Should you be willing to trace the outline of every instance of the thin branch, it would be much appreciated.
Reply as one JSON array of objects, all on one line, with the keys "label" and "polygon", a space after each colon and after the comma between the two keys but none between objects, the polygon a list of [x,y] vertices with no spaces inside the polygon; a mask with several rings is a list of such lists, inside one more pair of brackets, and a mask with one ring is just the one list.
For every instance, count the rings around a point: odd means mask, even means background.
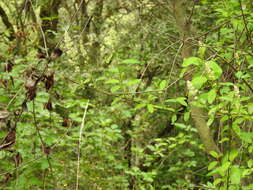
[{"label": "thin branch", "polygon": [[12,103],[20,93],[22,90],[22,88],[20,88],[15,94],[9,102],[6,107],[6,111]]},{"label": "thin branch", "polygon": [[188,71],[188,72],[183,75],[185,76],[180,77],[171,83],[165,88],[161,90],[153,90],[141,91],[125,92],[118,92],[112,93],[105,91],[97,90],[105,94],[110,95],[126,95],[141,94],[152,93],[163,92],[165,91],[172,86],[182,79],[186,76],[191,74],[195,69],[195,68],[192,69]]},{"label": "thin branch", "polygon": [[187,21],[188,25],[191,21],[191,19],[194,13],[195,7],[198,0],[194,0],[194,3],[192,8],[191,11],[190,15]]},{"label": "thin branch", "polygon": [[[73,22],[75,17],[80,10],[82,5],[84,2],[84,0],[82,0],[79,5],[78,9],[76,11],[73,15],[71,19],[70,17],[70,23],[68,27],[65,32],[68,32],[73,24],[75,23]],[[55,48],[59,47],[60,43],[64,40],[64,35],[62,35],[62,36],[56,45]]]},{"label": "thin branch", "polygon": [[184,44],[182,43],[179,47],[177,51],[175,56],[174,57],[174,58],[170,72],[168,80],[170,81],[172,74],[172,73],[174,69],[175,64],[178,56]]},{"label": "thin branch", "polygon": [[[33,112],[32,110],[33,114],[34,123],[36,130],[36,131],[38,135],[42,145],[42,151],[43,149],[43,152],[46,147],[46,145],[44,141],[40,132],[40,130],[38,126],[36,116],[35,106],[35,102],[33,99]],[[52,166],[48,155],[46,152],[46,157],[48,162],[51,173],[52,176],[53,174]]]},{"label": "thin branch", "polygon": [[80,162],[80,152],[82,140],[82,136],[84,125],[85,120],[86,116],[89,103],[89,99],[88,101],[85,108],[83,116],[81,125],[79,133],[79,141],[78,146],[77,165],[76,180],[76,190],[80,189],[79,188],[79,178]]},{"label": "thin branch", "polygon": [[[218,57],[223,60],[227,65],[228,63],[229,68],[230,66],[231,68],[235,73],[239,71],[234,67],[232,63],[234,60],[228,61],[224,58],[218,54],[217,53],[217,57]],[[243,78],[240,80],[242,80],[244,84],[248,87],[251,92],[252,93],[253,93],[253,89],[248,81]],[[216,50],[210,48],[210,50],[216,52]]]},{"label": "thin branch", "polygon": [[240,5],[240,9],[241,11],[244,24],[244,26],[247,32],[247,38],[249,41],[251,45],[251,48],[253,48],[253,44],[251,36],[251,32],[249,31],[248,26],[245,15],[243,9],[242,2],[243,1],[239,0]]},{"label": "thin branch", "polygon": [[14,32],[14,28],[10,21],[9,20],[7,15],[3,8],[0,6],[0,17],[1,17],[3,22],[6,27],[10,32],[9,40],[14,40],[15,38]]},{"label": "thin branch", "polygon": [[[48,56],[49,58],[49,55],[47,45],[45,34],[42,28],[41,24],[39,24],[39,26],[42,36],[45,50],[47,58]],[[35,10],[33,4],[31,0],[29,0],[31,4],[33,10],[35,13]]]}]

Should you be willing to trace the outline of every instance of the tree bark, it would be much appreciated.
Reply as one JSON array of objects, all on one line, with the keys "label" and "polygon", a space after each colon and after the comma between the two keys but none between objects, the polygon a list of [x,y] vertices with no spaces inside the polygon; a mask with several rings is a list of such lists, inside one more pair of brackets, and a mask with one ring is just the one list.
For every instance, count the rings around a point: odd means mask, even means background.
[{"label": "tree bark", "polygon": [[[190,20],[187,19],[187,17],[184,4],[186,1],[182,0],[172,0],[173,12],[173,14],[175,18],[176,24],[180,32],[180,36],[183,44],[181,52],[182,59],[184,59],[193,56],[192,47],[190,40],[192,36],[191,30],[191,25]],[[206,118],[208,117],[206,113],[202,109],[198,107],[193,105],[192,102],[193,102],[195,97],[189,93],[188,94],[188,101],[190,105],[191,111],[191,116],[195,124],[195,126],[197,130],[201,140],[205,147],[206,152],[208,153],[212,151],[218,152],[219,153],[220,151],[218,147],[214,141],[209,127],[207,125]],[[191,76],[187,78],[186,77],[186,82],[191,80]],[[188,93],[190,90],[187,88]]]}]

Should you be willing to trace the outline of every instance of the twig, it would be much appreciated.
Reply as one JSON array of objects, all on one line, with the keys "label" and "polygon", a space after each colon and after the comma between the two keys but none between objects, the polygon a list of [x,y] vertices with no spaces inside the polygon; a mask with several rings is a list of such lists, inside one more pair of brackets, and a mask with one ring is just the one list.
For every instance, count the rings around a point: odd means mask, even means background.
[{"label": "twig", "polygon": [[[49,57],[47,45],[45,34],[42,28],[41,24],[39,24],[39,26],[42,36],[45,50],[47,58],[48,57]],[[29,0],[31,4],[31,6],[34,12],[35,12],[35,10],[33,4],[31,0]]]},{"label": "twig", "polygon": [[182,79],[186,76],[192,73],[195,69],[195,68],[192,69],[188,71],[188,72],[183,75],[185,76],[180,77],[171,83],[165,88],[161,90],[151,90],[141,91],[125,92],[118,92],[112,93],[105,91],[97,90],[105,94],[110,95],[126,95],[141,94],[150,93],[163,92],[165,91],[172,86]]},{"label": "twig", "polygon": [[6,107],[6,111],[8,109],[11,104],[16,98],[19,94],[21,92],[22,88],[20,88],[9,102],[7,106]]},{"label": "twig", "polygon": [[[75,17],[81,8],[82,4],[86,1],[82,0],[79,5],[77,10],[76,11],[73,15],[71,19],[70,17],[70,22],[71,22],[65,32],[68,32],[69,31],[71,27],[74,23],[73,21]],[[59,47],[60,43],[64,40],[64,35],[62,35],[62,36],[56,45],[55,48]],[[91,19],[90,17],[89,21]],[[85,27],[86,29],[86,26]]]},{"label": "twig", "polygon": [[82,134],[84,126],[84,122],[85,120],[88,107],[89,103],[89,99],[88,101],[85,108],[83,116],[81,125],[79,133],[79,141],[78,146],[77,165],[76,180],[76,190],[78,190],[79,186],[79,178],[80,162],[80,151],[82,140]]},{"label": "twig", "polygon": [[242,2],[243,1],[239,0],[240,5],[240,9],[241,11],[244,24],[244,26],[246,30],[247,34],[247,38],[249,41],[251,45],[251,48],[253,48],[253,43],[251,37],[251,32],[249,31],[246,19],[243,9]]},{"label": "twig", "polygon": [[[35,106],[35,102],[33,99],[33,115],[34,123],[36,130],[37,133],[41,142],[42,146],[42,150],[44,151],[46,147],[45,143],[40,132],[37,122],[36,117]],[[48,162],[51,173],[52,177],[53,176],[53,172],[52,167],[48,154],[46,152],[46,157]]]},{"label": "twig", "polygon": [[190,15],[187,21],[188,25],[191,21],[191,19],[193,15],[197,1],[198,0],[194,0],[194,3],[192,8],[191,11]]},{"label": "twig", "polygon": [[171,68],[168,80],[170,81],[174,67],[178,56],[184,44],[182,43],[179,47],[177,51],[175,56],[174,57],[174,58]]}]

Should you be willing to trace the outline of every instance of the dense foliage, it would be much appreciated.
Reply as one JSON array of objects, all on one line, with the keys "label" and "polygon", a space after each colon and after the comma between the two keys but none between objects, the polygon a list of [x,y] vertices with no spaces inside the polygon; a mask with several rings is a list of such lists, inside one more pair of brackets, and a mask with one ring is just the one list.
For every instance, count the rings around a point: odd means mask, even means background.
[{"label": "dense foliage", "polygon": [[193,189],[248,190],[253,189],[253,133],[252,129],[253,57],[253,2],[248,0],[69,0],[1,0],[0,5],[0,73],[0,189],[7,190],[60,189],[115,190],[164,190]]}]

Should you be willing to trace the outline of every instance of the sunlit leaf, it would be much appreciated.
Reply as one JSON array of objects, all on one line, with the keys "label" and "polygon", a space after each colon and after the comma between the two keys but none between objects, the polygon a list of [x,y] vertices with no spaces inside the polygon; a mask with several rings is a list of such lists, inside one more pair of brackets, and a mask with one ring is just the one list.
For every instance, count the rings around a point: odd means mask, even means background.
[{"label": "sunlit leaf", "polygon": [[234,149],[230,151],[229,156],[229,160],[232,161],[237,157],[238,153],[239,153],[237,149]]},{"label": "sunlit leaf", "polygon": [[205,76],[207,76],[209,80],[214,80],[218,79],[221,75],[222,74],[222,70],[221,68],[216,62],[212,61],[209,61],[205,63],[206,71],[207,75]]},{"label": "sunlit leaf", "polygon": [[198,77],[194,77],[191,83],[192,83],[192,85],[197,89],[199,89],[207,82],[207,78],[204,76],[196,76]]},{"label": "sunlit leaf", "polygon": [[123,64],[140,64],[140,61],[136,59],[126,59],[121,62]]},{"label": "sunlit leaf", "polygon": [[215,89],[211,89],[208,93],[208,103],[211,104],[213,103],[216,97],[216,90]]},{"label": "sunlit leaf", "polygon": [[208,170],[212,170],[216,165],[217,167],[218,162],[216,161],[214,161],[210,163],[208,167]]},{"label": "sunlit leaf", "polygon": [[230,179],[232,184],[240,184],[241,180],[241,171],[239,167],[233,166],[230,172]]},{"label": "sunlit leaf", "polygon": [[154,106],[152,104],[148,104],[147,107],[148,111],[151,113],[155,112],[154,111]]},{"label": "sunlit leaf", "polygon": [[191,57],[184,59],[182,66],[183,67],[187,67],[191,65],[196,65],[197,66],[203,64],[203,62],[200,58],[196,57]]}]

